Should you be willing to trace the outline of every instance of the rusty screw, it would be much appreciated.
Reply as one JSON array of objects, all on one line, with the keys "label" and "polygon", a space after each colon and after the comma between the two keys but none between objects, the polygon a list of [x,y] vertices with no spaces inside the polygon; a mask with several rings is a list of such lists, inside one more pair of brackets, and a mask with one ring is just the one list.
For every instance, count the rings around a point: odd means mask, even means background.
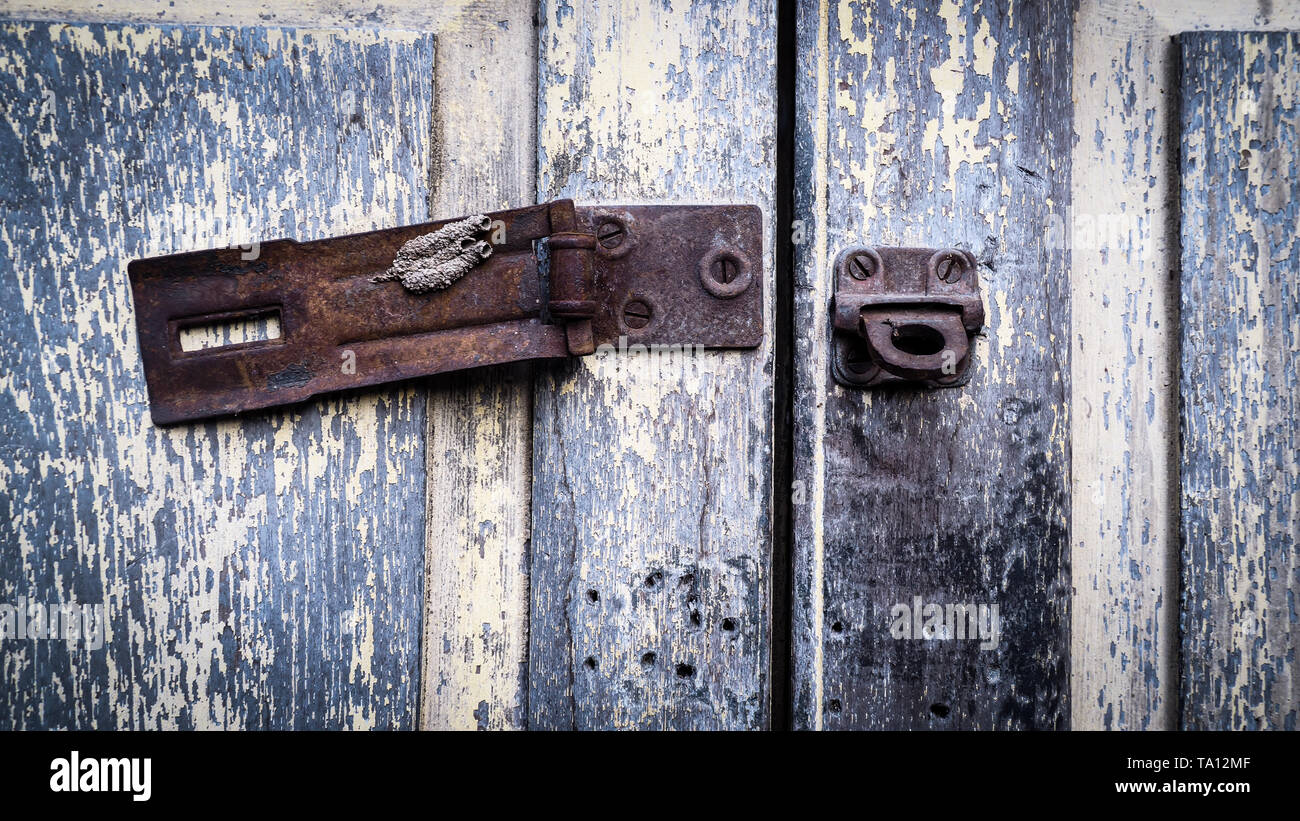
[{"label": "rusty screw", "polygon": [[875,364],[871,359],[866,347],[862,343],[851,342],[847,347],[843,356],[844,366],[851,372],[859,376],[863,376],[876,368]]},{"label": "rusty screw", "polygon": [[597,239],[601,246],[607,249],[614,249],[623,243],[626,233],[625,228],[621,222],[611,219],[606,219],[599,223],[596,232]]},{"label": "rusty screw", "polygon": [[856,254],[849,261],[848,269],[851,276],[855,279],[860,280],[864,280],[872,276],[875,272],[875,262],[871,256],[866,254]]},{"label": "rusty screw", "polygon": [[623,323],[630,329],[640,329],[645,327],[649,324],[652,314],[652,310],[648,303],[640,299],[636,299],[629,302],[623,308]]},{"label": "rusty screw", "polygon": [[940,261],[936,268],[936,273],[939,279],[946,283],[954,283],[960,280],[964,272],[965,265],[955,256],[948,256]]},{"label": "rusty screw", "polygon": [[712,264],[710,268],[710,274],[715,281],[725,284],[732,282],[738,274],[738,267],[734,259],[724,256],[719,256]]},{"label": "rusty screw", "polygon": [[873,363],[867,358],[858,358],[851,356],[845,362],[847,369],[856,374],[861,375],[866,373],[873,367]]}]

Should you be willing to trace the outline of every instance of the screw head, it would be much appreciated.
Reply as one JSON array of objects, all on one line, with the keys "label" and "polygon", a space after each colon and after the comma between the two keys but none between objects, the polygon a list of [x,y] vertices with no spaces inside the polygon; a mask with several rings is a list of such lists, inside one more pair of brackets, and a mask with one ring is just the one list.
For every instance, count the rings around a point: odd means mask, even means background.
[{"label": "screw head", "polygon": [[860,375],[868,373],[873,368],[874,364],[869,359],[863,358],[847,358],[844,365],[852,372]]},{"label": "screw head", "polygon": [[873,362],[864,342],[854,339],[844,348],[841,360],[845,369],[855,375],[861,377],[866,376],[877,370],[878,366]]},{"label": "screw head", "polygon": [[874,260],[869,254],[857,254],[850,258],[848,268],[850,274],[854,279],[861,280],[865,280],[871,277],[875,272],[876,265]]},{"label": "screw head", "polygon": [[596,230],[597,239],[600,245],[607,249],[614,249],[623,243],[626,235],[626,228],[620,221],[610,218],[606,218],[599,223]]},{"label": "screw head", "polygon": [[952,249],[946,249],[937,252],[932,256],[929,264],[930,276],[943,283],[952,284],[960,282],[972,266],[972,258],[965,252]]},{"label": "screw head", "polygon": [[721,299],[730,299],[738,296],[746,291],[753,281],[752,264],[745,254],[733,248],[727,247],[716,247],[704,255],[700,260],[698,268],[698,276],[705,290],[715,297]]},{"label": "screw head", "polygon": [[635,299],[628,302],[623,309],[623,323],[630,329],[641,329],[648,325],[653,314],[651,307],[647,302],[641,299]]},{"label": "screw head", "polygon": [[712,262],[710,269],[710,273],[715,281],[724,284],[730,283],[735,279],[738,274],[739,268],[735,260],[725,256],[720,256]]}]

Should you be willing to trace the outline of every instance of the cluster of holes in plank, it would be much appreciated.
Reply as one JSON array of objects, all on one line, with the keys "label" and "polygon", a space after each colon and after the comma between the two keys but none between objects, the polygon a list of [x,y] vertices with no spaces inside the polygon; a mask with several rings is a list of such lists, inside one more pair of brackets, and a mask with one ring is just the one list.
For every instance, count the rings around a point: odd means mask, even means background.
[{"label": "cluster of holes in plank", "polygon": [[[929,712],[934,718],[941,719],[947,719],[950,714],[950,706],[941,702],[937,702],[929,705]],[[843,712],[843,706],[840,699],[829,699],[825,707],[830,713],[839,714]]]},{"label": "cluster of holes in plank", "polygon": [[[678,587],[685,592],[685,604],[689,610],[688,621],[693,628],[700,628],[704,622],[698,606],[698,594],[696,588],[695,573],[687,572],[678,577]],[[664,589],[664,573],[660,570],[651,570],[645,574],[640,583],[647,589]],[[640,663],[643,669],[648,672],[657,666],[658,656],[655,651],[647,650],[640,655]],[[692,664],[682,662],[675,665],[674,672],[679,678],[688,679],[694,677],[697,668]],[[721,630],[730,634],[738,634],[739,620],[729,616],[721,618],[718,625]],[[601,602],[600,592],[595,588],[589,588],[586,592],[586,597],[589,604],[595,606]],[[594,656],[588,656],[583,663],[587,669],[593,671],[599,668],[599,660]]]}]

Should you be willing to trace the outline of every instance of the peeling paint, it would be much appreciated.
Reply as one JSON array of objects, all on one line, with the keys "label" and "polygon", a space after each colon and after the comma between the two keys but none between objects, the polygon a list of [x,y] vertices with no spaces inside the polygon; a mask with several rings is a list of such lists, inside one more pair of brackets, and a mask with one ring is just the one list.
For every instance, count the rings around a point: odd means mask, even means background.
[{"label": "peeling paint", "polygon": [[[1106,241],[1083,230],[1072,248],[1074,322],[1070,340],[1073,356],[1071,439],[1088,445],[1074,449],[1072,507],[1072,562],[1077,582],[1072,631],[1073,724],[1080,729],[1170,729],[1177,726],[1178,477],[1177,367],[1178,291],[1167,272],[1177,268],[1177,146],[1169,144],[1177,90],[1170,85],[1177,56],[1172,35],[1180,31],[1260,28],[1256,6],[1207,0],[1082,0],[1077,14],[1074,68],[1076,105],[1072,214],[1083,219],[1132,215],[1133,242]],[[1300,7],[1278,5],[1263,27],[1300,29]]]},{"label": "peeling paint", "polygon": [[[534,416],[534,478],[530,723],[533,728],[762,728],[769,722],[768,685],[772,429],[771,336],[756,352],[691,352],[650,368],[630,357],[590,358],[539,373]],[[585,202],[731,202],[760,204],[765,212],[765,248],[772,248],[772,186],[775,157],[775,7],[767,0],[736,4],[654,5],[542,4],[538,126],[540,198],[570,196]],[[765,327],[772,328],[771,253],[763,265],[766,278]]]},{"label": "peeling paint", "polygon": [[[12,454],[0,463],[0,602],[18,597],[104,604],[111,627],[106,647],[92,653],[49,642],[7,646],[0,662],[0,724],[10,728],[409,727],[415,722],[422,545],[424,397],[411,389],[331,399],[249,418],[161,429],[150,423],[125,269],[129,259],[283,236],[305,239],[425,220],[427,129],[394,130],[395,112],[430,111],[432,88],[410,65],[432,66],[432,37],[405,33],[0,23],[1,94],[10,102],[0,120],[3,200],[15,204],[0,229],[8,283],[21,297],[3,319],[8,344],[0,354],[0,417]],[[344,87],[366,105],[352,111],[337,108]]]},{"label": "peeling paint", "polygon": [[[1069,149],[1069,3],[999,5],[953,0],[927,6],[886,0],[825,0],[800,6],[796,147],[796,219],[805,220],[815,241],[796,248],[796,316],[795,479],[810,497],[795,509],[794,726],[813,729],[909,728],[948,727],[1062,727],[1068,722],[1068,405],[1068,352],[1061,349],[1069,313],[1065,253],[1043,241],[1043,229],[1068,189],[1068,168],[1053,167],[1053,156]],[[841,247],[857,244],[969,248],[980,261],[989,327],[975,339],[975,372],[970,386],[954,391],[851,391],[832,383],[826,358],[832,258]],[[892,603],[946,589],[955,601],[996,600],[1021,632],[1015,653],[970,657],[957,650],[904,648],[889,638],[887,618]]]},{"label": "peeling paint", "polygon": [[1300,222],[1300,189],[1292,174],[1300,138],[1300,35],[1221,32],[1181,35],[1183,85],[1181,89],[1182,170],[1181,491],[1183,556],[1181,726],[1186,729],[1296,729],[1300,712],[1300,680],[1295,663],[1300,641],[1295,597],[1300,580],[1300,467],[1295,384],[1300,380],[1300,244],[1295,229]]}]

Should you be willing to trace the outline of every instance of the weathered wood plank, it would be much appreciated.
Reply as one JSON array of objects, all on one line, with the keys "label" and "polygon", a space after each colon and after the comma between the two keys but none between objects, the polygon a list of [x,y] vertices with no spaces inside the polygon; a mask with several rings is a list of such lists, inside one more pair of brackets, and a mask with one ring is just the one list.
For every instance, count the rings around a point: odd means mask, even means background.
[{"label": "weathered wood plank", "polygon": [[431,3],[426,0],[386,0],[381,4],[368,0],[224,0],[220,3],[179,3],[174,0],[115,0],[111,4],[93,0],[6,0],[0,16],[14,20],[64,22],[97,22],[239,26],[254,23],[271,26],[358,28],[406,30],[436,33],[479,12],[488,20],[497,0],[447,0]]},{"label": "weathered wood plank", "polygon": [[1177,326],[1168,274],[1177,251],[1176,218],[1167,204],[1176,188],[1176,152],[1168,140],[1172,109],[1164,95],[1173,48],[1142,3],[1084,0],[1079,9],[1074,54],[1076,109],[1072,206],[1061,226],[1071,241],[1072,358],[1071,441],[1087,445],[1073,449],[1072,564],[1076,592],[1072,619],[1073,725],[1085,729],[1168,729],[1176,706],[1176,440],[1175,351]]},{"label": "weathered wood plank", "polygon": [[[804,221],[808,241],[796,247],[796,327],[801,329],[796,359],[794,726],[808,728],[1056,728],[1068,726],[1069,644],[1068,257],[1047,229],[1070,195],[1071,3],[993,3],[965,0],[928,4],[821,0],[800,4],[795,217]],[[979,259],[989,327],[976,341],[973,379],[965,388],[933,392],[848,390],[833,382],[828,361],[830,261],[842,246],[857,243],[967,248]],[[998,605],[1002,625],[995,648],[982,652],[979,641],[893,639],[891,609],[919,597],[927,604]]]},{"label": "weathered wood plank", "polygon": [[1072,726],[1077,729],[1172,729],[1178,723],[1178,623],[1178,282],[1178,233],[1177,32],[1208,29],[1300,28],[1300,3],[1225,3],[1220,0],[1081,0],[1077,14],[1074,54],[1075,136],[1071,209],[1063,226],[1071,240],[1071,306],[1072,322],[1071,419],[1072,454],[1072,571],[1075,593],[1072,609]]},{"label": "weathered wood plank", "polygon": [[54,641],[6,642],[0,674],[0,724],[6,727],[408,727],[414,724],[418,689],[423,545],[425,396],[410,388],[331,399],[233,421],[159,429],[149,421],[125,269],[132,258],[283,236],[305,239],[425,220],[433,50],[431,37],[409,33],[40,24],[0,25],[2,272],[15,296],[4,309],[0,369],[0,425],[6,450],[0,469],[0,600],[103,604],[109,625],[105,646],[95,651]]},{"label": "weathered wood plank", "polygon": [[[770,338],[759,350],[669,357],[595,356],[539,373],[535,397],[529,713],[532,728],[762,728],[768,723],[772,359]],[[613,5],[583,0],[542,4],[539,68],[539,196],[626,203],[640,200],[757,203],[765,209],[766,246],[770,258],[775,135],[775,9],[769,0],[735,4]],[[771,263],[765,259],[765,322],[771,328]]]},{"label": "weathered wood plank", "polygon": [[[428,729],[518,729],[526,726],[528,585],[532,388],[531,367],[526,364],[453,375],[436,381],[429,399],[427,574],[427,600],[421,726]],[[537,38],[532,0],[496,0],[473,5],[462,18],[449,22],[437,35],[434,126],[433,213],[447,216],[516,207],[534,202],[536,181],[536,72]]]},{"label": "weathered wood plank", "polygon": [[1189,729],[1296,729],[1300,697],[1299,643],[1296,598],[1300,590],[1300,405],[1295,388],[1300,378],[1300,186],[1294,172],[1300,153],[1300,34],[1218,32],[1181,35],[1182,308],[1181,343],[1182,519],[1183,557],[1181,725]]}]

